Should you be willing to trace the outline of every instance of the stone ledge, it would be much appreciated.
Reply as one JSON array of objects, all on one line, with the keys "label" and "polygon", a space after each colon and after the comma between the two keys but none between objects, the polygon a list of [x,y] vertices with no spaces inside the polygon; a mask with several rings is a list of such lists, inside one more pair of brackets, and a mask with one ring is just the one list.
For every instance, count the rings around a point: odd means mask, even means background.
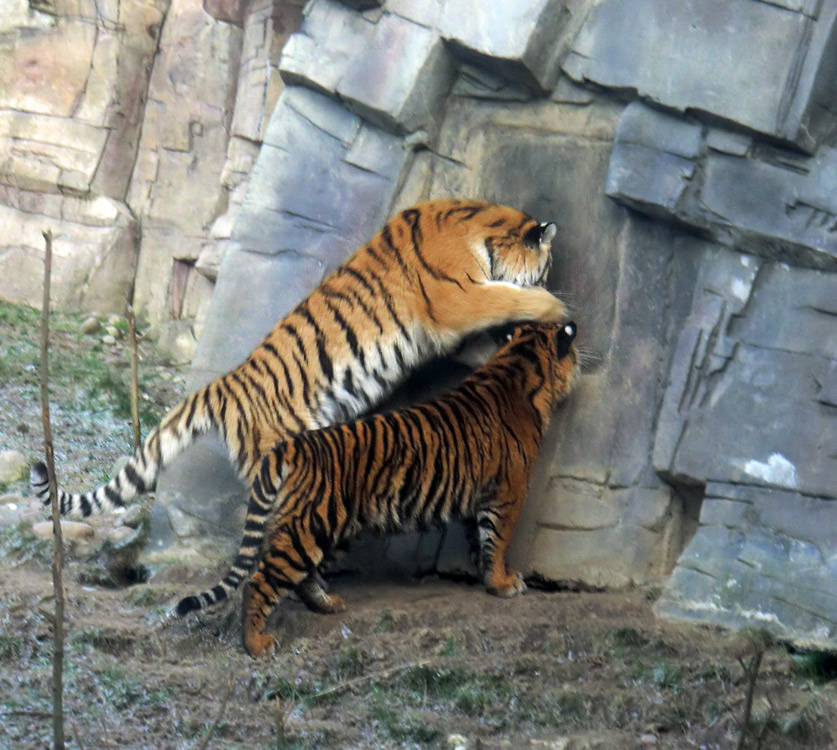
[{"label": "stone ledge", "polygon": [[837,525],[837,501],[756,487],[711,482],[706,493],[712,505],[705,505],[701,517],[701,526],[680,559],[677,567],[655,608],[657,614],[671,619],[709,622],[735,628],[754,627],[765,629],[777,637],[807,647],[837,650],[837,600],[833,585],[837,571],[833,554],[833,530]]},{"label": "stone ledge", "polygon": [[[811,3],[784,3],[785,8],[751,0],[691,0],[673,14],[668,0],[608,0],[596,6],[573,44],[563,69],[576,81],[588,81],[678,110],[705,113],[811,152],[828,132],[832,118],[827,109],[837,86],[837,4],[822,4],[815,19]],[[643,18],[643,34],[624,34],[637,18]],[[669,62],[659,65],[660,58]]]},{"label": "stone ledge", "polygon": [[795,265],[830,271],[837,271],[837,149],[822,146],[814,156],[806,157],[752,142],[738,134],[711,129],[636,102],[626,107],[616,134],[605,191],[607,195],[638,211],[691,226],[722,244]]}]

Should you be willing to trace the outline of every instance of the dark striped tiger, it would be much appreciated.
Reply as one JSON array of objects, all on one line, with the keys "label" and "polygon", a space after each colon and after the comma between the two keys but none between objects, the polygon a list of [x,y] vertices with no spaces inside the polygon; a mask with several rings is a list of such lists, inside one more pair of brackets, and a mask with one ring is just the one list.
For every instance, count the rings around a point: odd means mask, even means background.
[{"label": "dark striped tiger", "polygon": [[507,569],[505,556],[528,489],[530,476],[554,405],[566,397],[576,379],[578,357],[574,344],[576,324],[526,324],[516,329],[509,342],[457,388],[435,399],[410,408],[295,435],[267,453],[253,481],[244,536],[239,554],[224,580],[209,591],[180,600],[176,611],[180,615],[219,603],[246,578],[261,552],[257,570],[249,580],[244,599],[244,646],[255,657],[274,647],[275,638],[264,630],[271,609],[293,589],[310,608],[328,612],[342,611],[343,599],[326,593],[317,581],[317,568],[330,550],[366,529],[381,533],[432,528],[458,519],[477,521],[480,572],[489,592],[510,597],[526,589],[521,576]]},{"label": "dark striped tiger", "polygon": [[[332,273],[275,327],[243,364],[190,395],[170,410],[120,472],[99,488],[79,495],[57,490],[62,515],[78,518],[123,507],[127,501],[154,488],[160,471],[199,436],[213,428],[219,432],[240,475],[249,486],[264,454],[289,434],[351,419],[382,401],[417,365],[455,348],[467,335],[496,325],[525,320],[561,321],[566,306],[542,287],[550,267],[555,224],[538,222],[516,209],[471,200],[443,199],[423,203],[397,214],[365,245]],[[46,504],[50,495],[46,467],[37,462],[30,473],[33,492]]]}]

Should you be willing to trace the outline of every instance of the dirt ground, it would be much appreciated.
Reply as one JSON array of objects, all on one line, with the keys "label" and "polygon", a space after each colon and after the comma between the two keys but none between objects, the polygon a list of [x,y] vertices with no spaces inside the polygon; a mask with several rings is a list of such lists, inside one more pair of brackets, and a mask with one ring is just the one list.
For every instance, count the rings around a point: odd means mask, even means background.
[{"label": "dirt ground", "polygon": [[[88,562],[71,557],[65,575],[67,598],[65,689],[68,747],[95,748],[441,748],[448,749],[550,748],[558,750],[655,748],[737,749],[748,688],[745,667],[751,663],[758,638],[707,627],[662,622],[652,615],[655,588],[615,592],[579,592],[533,589],[510,601],[491,597],[472,581],[343,575],[332,578],[329,585],[346,599],[348,609],[340,615],[315,615],[293,600],[283,603],[271,624],[282,644],[275,656],[255,662],[240,647],[239,598],[218,612],[180,620],[168,614],[179,598],[215,581],[222,569],[197,571],[181,564],[145,570],[146,582],[123,587],[91,583]],[[50,543],[33,537],[25,520],[0,527],[0,748],[42,748],[50,746],[52,653]],[[55,345],[65,366],[53,387],[56,451],[67,487],[80,488],[100,480],[129,441],[130,429],[118,399],[124,372],[124,351],[78,333],[79,318],[59,319]],[[837,744],[837,687],[833,661],[819,654],[792,654],[784,644],[771,644],[755,678],[748,748],[834,748]],[[0,450],[18,449],[32,459],[41,453],[36,374],[32,368],[36,318],[25,310],[0,305]],[[178,384],[146,350],[144,389],[149,420],[178,396]],[[0,493],[26,493],[24,479],[0,487]]]}]

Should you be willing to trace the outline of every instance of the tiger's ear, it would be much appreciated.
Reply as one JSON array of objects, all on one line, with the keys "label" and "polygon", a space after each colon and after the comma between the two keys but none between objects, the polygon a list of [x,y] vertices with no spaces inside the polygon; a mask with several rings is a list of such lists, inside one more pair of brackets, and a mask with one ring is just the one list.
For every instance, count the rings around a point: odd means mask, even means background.
[{"label": "tiger's ear", "polygon": [[555,224],[551,222],[544,222],[533,227],[524,234],[524,241],[528,247],[539,248],[545,245],[550,245],[557,232],[557,228]]}]

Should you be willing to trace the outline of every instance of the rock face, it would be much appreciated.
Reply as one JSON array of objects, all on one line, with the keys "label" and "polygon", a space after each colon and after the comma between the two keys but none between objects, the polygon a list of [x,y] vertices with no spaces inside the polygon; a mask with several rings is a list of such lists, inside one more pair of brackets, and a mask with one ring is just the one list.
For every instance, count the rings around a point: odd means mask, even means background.
[{"label": "rock face", "polygon": [[[90,69],[108,75],[98,35],[67,20],[56,27],[89,63],[61,64],[62,86],[12,86],[6,107],[26,112],[24,131],[15,116],[0,117],[0,135],[19,144],[6,160],[2,209],[27,239],[0,255],[35,264],[41,221],[26,225],[34,211],[71,223],[81,246],[139,249],[136,297],[149,319],[183,318],[172,336],[185,356],[199,333],[192,383],[207,381],[241,361],[276,321],[393,213],[429,196],[470,195],[508,203],[559,225],[550,286],[567,300],[581,331],[585,378],[554,420],[513,546],[513,562],[527,574],[592,587],[666,581],[658,613],[737,626],[758,624],[799,643],[836,648],[837,468],[835,464],[837,265],[837,4],[803,0],[685,0],[674,14],[665,0],[538,0],[491,4],[462,0],[310,1],[280,60],[278,49],[300,6],[257,2],[174,0],[157,11],[149,36],[159,46],[143,118],[120,97],[114,99],[128,114],[108,121],[119,108],[76,107]],[[176,554],[236,544],[242,526],[243,491],[217,441],[207,438],[162,477],[152,519],[154,548]],[[456,529],[445,535],[414,535],[391,541],[363,540],[353,561],[460,570],[469,566],[463,535]],[[15,4],[4,24],[58,34],[43,18]],[[137,152],[135,169],[112,169],[119,148]]]},{"label": "rock face", "polygon": [[298,27],[303,1],[205,2],[198,0],[127,1],[57,0],[41,4],[17,0],[0,0],[0,224],[0,299],[40,304],[44,229],[54,233],[53,304],[58,309],[122,312],[131,300],[140,318],[157,326],[163,343],[175,341],[174,356],[191,358],[235,216],[243,199],[243,184],[250,171],[282,83],[274,67],[288,33]]},{"label": "rock face", "polygon": [[[815,3],[691,0],[678,15],[656,0],[496,4],[489,10],[461,0],[416,4],[392,0],[371,11],[327,0],[314,0],[307,8],[301,34],[291,37],[279,67],[289,86],[280,97],[235,223],[195,362],[195,381],[210,379],[241,359],[277,319],[393,212],[429,196],[467,194],[509,203],[559,224],[551,286],[566,297],[582,332],[586,377],[555,420],[511,554],[526,573],[592,587],[669,580],[657,611],[732,625],[759,624],[800,642],[836,646],[832,563],[837,552],[834,444],[835,221],[834,148],[835,6]],[[235,479],[210,441],[168,477],[154,512],[159,544],[197,532],[221,534],[227,513],[240,513]],[[456,530],[442,538],[418,534],[394,541],[364,540],[354,560],[453,569],[468,567],[463,538]],[[648,20],[642,35],[623,33],[638,16]],[[225,502],[208,508],[205,499],[220,485]]]}]

